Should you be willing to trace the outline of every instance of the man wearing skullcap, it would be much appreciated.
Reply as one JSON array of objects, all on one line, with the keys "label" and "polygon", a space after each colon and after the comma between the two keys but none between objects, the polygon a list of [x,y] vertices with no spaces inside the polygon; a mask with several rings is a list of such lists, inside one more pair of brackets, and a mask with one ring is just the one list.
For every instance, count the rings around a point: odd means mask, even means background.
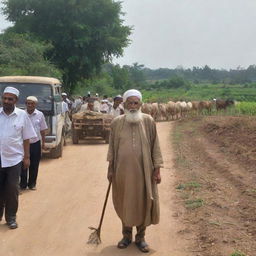
[{"label": "man wearing skullcap", "polygon": [[63,98],[62,105],[62,113],[67,114],[65,113],[69,113],[70,106],[69,108],[69,106],[70,102],[68,98],[67,99],[67,95],[64,91],[61,95],[62,95],[62,100]]},{"label": "man wearing skullcap", "polygon": [[[30,139],[30,164],[29,168],[22,168],[21,175],[20,184],[20,188],[24,191],[27,187],[32,190],[36,190],[36,186],[39,166],[40,161],[41,157],[41,145],[44,150],[45,146],[45,131],[47,130],[47,126],[44,115],[42,112],[36,109],[37,104],[39,100],[34,96],[29,96],[26,100],[26,111],[35,131],[37,136],[34,138]],[[29,177],[27,176],[29,172]]]},{"label": "man wearing skullcap", "polygon": [[110,108],[108,104],[108,100],[107,99],[103,99],[102,101],[101,99],[100,112],[103,113],[107,113],[108,114],[110,110]]},{"label": "man wearing skullcap", "polygon": [[122,106],[121,105],[121,104],[123,100],[122,96],[120,95],[116,95],[118,96],[114,97],[114,103],[109,113],[110,114],[114,116],[115,117],[119,116],[120,115],[124,114],[124,110]]},{"label": "man wearing skullcap", "polygon": [[86,103],[83,104],[80,109],[79,112],[84,112],[89,111],[100,112],[100,106],[99,108],[100,103],[96,100],[93,98],[87,98]]},{"label": "man wearing skullcap", "polygon": [[149,247],[145,240],[145,235],[146,227],[150,225],[159,223],[159,206],[157,184],[161,183],[160,168],[163,163],[155,122],[150,115],[144,114],[140,111],[142,103],[142,94],[137,90],[133,89],[126,91],[123,95],[125,114],[117,117],[112,121],[108,154],[107,159],[109,161],[108,176],[109,181],[112,182],[112,192],[114,208],[122,223],[122,230],[123,238],[118,243],[118,248],[123,249],[127,247],[132,241],[132,228],[136,225],[137,231],[135,238],[135,243],[139,250],[143,252],[149,252]]},{"label": "man wearing skullcap", "polygon": [[25,111],[20,109],[15,106],[18,100],[19,92],[16,88],[10,87],[6,87],[2,96],[2,103],[3,107],[0,108],[0,185],[0,222],[2,218],[5,213],[5,219],[10,229],[14,229],[17,228],[16,215],[18,208],[18,197],[19,193],[18,189],[19,185],[19,179],[22,165],[23,163],[24,168],[29,168],[30,163],[29,140],[37,136],[36,134],[30,120]]}]

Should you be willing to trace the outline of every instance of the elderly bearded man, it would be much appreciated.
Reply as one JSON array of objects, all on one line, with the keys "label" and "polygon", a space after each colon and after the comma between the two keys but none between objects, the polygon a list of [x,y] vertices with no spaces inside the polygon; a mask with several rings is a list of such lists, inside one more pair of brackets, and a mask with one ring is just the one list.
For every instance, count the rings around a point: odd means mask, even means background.
[{"label": "elderly bearded man", "polygon": [[112,121],[108,157],[109,164],[108,173],[108,179],[113,183],[112,191],[114,207],[117,213],[122,222],[122,229],[123,237],[117,246],[121,249],[125,248],[132,242],[132,229],[134,225],[137,229],[137,233],[135,237],[135,245],[143,252],[149,252],[149,247],[145,241],[145,231],[147,226],[159,223],[159,206],[157,186],[161,181],[160,168],[163,163],[155,123],[151,116],[141,113],[140,109],[142,104],[142,94],[138,91],[133,89],[125,92],[123,98],[124,102],[125,114],[117,117]]}]

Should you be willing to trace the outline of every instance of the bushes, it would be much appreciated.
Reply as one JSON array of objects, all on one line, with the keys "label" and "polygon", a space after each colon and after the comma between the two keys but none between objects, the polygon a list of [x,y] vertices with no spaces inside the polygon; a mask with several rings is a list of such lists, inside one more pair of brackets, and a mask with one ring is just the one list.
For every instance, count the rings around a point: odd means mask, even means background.
[{"label": "bushes", "polygon": [[236,110],[237,110],[239,114],[248,115],[256,115],[256,103],[254,102],[241,102],[236,105]]}]

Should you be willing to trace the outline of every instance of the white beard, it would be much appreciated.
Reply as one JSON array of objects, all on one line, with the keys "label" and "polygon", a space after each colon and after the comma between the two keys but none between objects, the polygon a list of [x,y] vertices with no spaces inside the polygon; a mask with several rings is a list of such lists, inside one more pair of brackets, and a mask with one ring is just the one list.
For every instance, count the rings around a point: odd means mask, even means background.
[{"label": "white beard", "polygon": [[130,110],[130,111],[126,109],[124,111],[125,113],[125,117],[127,122],[135,124],[135,123],[139,123],[142,119],[142,115],[141,110]]}]

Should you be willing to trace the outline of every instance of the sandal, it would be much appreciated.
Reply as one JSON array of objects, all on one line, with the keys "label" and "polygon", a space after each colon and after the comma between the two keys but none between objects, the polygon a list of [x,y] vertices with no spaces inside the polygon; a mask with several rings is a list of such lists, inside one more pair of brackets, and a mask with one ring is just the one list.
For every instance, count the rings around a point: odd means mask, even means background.
[{"label": "sandal", "polygon": [[123,239],[117,243],[119,244],[116,246],[120,249],[124,249],[128,247],[131,243],[131,240],[128,238],[124,237],[125,238],[121,238]]},{"label": "sandal", "polygon": [[144,253],[148,253],[150,250],[148,244],[144,241],[139,241],[134,243],[136,244],[136,245],[139,250]]}]

